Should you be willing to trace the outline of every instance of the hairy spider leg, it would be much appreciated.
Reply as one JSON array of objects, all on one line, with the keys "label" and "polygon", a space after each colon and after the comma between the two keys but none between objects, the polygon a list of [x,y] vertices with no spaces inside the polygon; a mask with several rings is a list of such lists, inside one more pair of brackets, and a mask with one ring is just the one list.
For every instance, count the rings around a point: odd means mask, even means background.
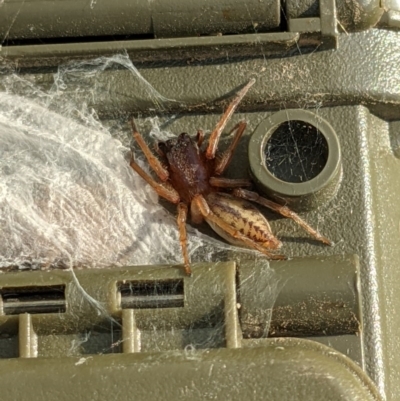
[{"label": "hairy spider leg", "polygon": [[247,200],[255,202],[276,212],[285,217],[293,220],[312,236],[317,240],[327,245],[333,245],[332,241],[322,235],[314,229],[298,215],[287,207],[274,202],[262,197],[255,192],[242,189],[236,189],[233,191],[233,195]]},{"label": "hairy spider leg", "polygon": [[163,167],[161,163],[158,159],[152,152],[144,140],[141,134],[138,131],[134,119],[131,120],[132,130],[133,136],[143,152],[149,164],[154,171],[160,179],[160,180],[164,182],[168,180],[169,176],[168,170]]},{"label": "hairy spider leg", "polygon": [[181,201],[178,193],[174,188],[170,187],[163,183],[158,183],[137,164],[134,159],[132,154],[130,165],[139,175],[141,177],[157,192],[157,194],[172,203],[177,204]]},{"label": "hairy spider leg", "polygon": [[186,222],[187,218],[188,208],[186,204],[182,202],[178,204],[177,210],[178,210],[177,222],[179,230],[179,238],[181,246],[184,263],[184,268],[187,275],[191,276],[192,272],[191,271],[189,258],[188,254],[187,243]]},{"label": "hairy spider leg", "polygon": [[255,82],[255,79],[251,79],[238,93],[236,97],[232,101],[225,112],[222,116],[220,120],[211,134],[206,152],[206,159],[214,159],[217,151],[219,140],[224,128],[239,104],[248,91]]},{"label": "hairy spider leg", "polygon": [[230,131],[228,135],[236,130],[234,137],[230,144],[228,148],[221,156],[218,160],[214,172],[215,175],[221,175],[229,165],[232,159],[234,153],[246,128],[247,122],[241,121]]},{"label": "hairy spider leg", "polygon": [[246,187],[250,187],[253,185],[252,184],[251,180],[247,179],[233,179],[222,177],[211,177],[209,181],[210,185],[215,187],[222,188],[231,188]]},{"label": "hairy spider leg", "polygon": [[193,199],[192,204],[194,203],[201,213],[206,221],[209,221],[215,224],[223,230],[234,238],[243,242],[247,247],[252,248],[266,255],[269,259],[278,260],[285,260],[286,258],[284,255],[274,254],[270,252],[253,240],[244,235],[230,225],[226,222],[214,214],[210,209],[205,199],[202,195],[198,195]]}]

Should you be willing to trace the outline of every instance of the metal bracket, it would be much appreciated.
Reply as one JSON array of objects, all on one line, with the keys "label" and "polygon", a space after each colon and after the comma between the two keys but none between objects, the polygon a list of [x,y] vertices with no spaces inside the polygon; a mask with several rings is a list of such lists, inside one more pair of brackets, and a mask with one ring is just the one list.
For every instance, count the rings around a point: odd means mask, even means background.
[{"label": "metal bracket", "polygon": [[[288,17],[288,30],[291,32],[296,32],[301,35],[301,34],[320,32],[321,34],[321,44],[320,48],[323,49],[337,48],[338,40],[338,36],[337,23],[338,25],[336,6],[335,0],[319,0],[319,17],[294,18]],[[289,11],[287,15],[290,15]]]}]

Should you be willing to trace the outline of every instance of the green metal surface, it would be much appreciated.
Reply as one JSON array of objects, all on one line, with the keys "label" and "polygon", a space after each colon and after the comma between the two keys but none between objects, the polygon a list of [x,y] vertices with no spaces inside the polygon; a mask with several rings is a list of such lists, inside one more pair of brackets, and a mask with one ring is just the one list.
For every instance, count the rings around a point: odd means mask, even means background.
[{"label": "green metal surface", "polygon": [[[0,360],[2,399],[34,399],[21,383],[42,394],[42,389],[51,382],[53,395],[59,399],[70,399],[71,384],[75,391],[74,397],[86,398],[88,387],[94,392],[93,399],[126,398],[148,399],[152,389],[169,391],[172,399],[187,396],[203,398],[206,390],[218,397],[225,388],[232,399],[238,398],[302,399],[378,399],[375,388],[363,372],[342,356],[313,343],[309,346],[299,340],[241,339],[239,332],[265,334],[264,317],[272,317],[271,333],[307,336],[326,343],[357,360],[382,394],[390,401],[400,399],[400,350],[397,338],[400,317],[397,311],[400,304],[399,245],[399,199],[400,33],[395,30],[370,29],[360,33],[348,33],[378,24],[384,9],[376,2],[337,2],[339,27],[332,25],[332,15],[319,9],[321,5],[310,1],[303,4],[287,27],[294,32],[256,33],[246,35],[135,41],[14,46],[2,46],[0,57],[6,72],[16,70],[45,93],[52,87],[57,66],[67,60],[76,61],[100,55],[109,56],[126,49],[141,75],[164,97],[160,112],[160,99],[125,68],[113,68],[79,82],[66,93],[74,103],[92,106],[106,126],[118,125],[117,137],[129,146],[130,136],[128,124],[121,127],[118,123],[135,114],[145,137],[150,126],[144,117],[161,114],[160,123],[170,131],[195,133],[200,128],[211,131],[227,103],[227,98],[253,76],[256,80],[230,124],[246,119],[248,127],[228,175],[232,177],[246,177],[249,163],[247,150],[251,134],[278,110],[309,109],[332,127],[340,142],[342,174],[338,189],[318,203],[318,209],[302,214],[310,224],[334,241],[334,247],[325,247],[308,238],[292,221],[281,219],[264,210],[274,231],[285,242],[281,252],[295,259],[281,265],[281,287],[274,309],[262,308],[263,319],[248,320],[258,304],[242,291],[243,305],[232,294],[237,290],[232,262],[226,264],[227,273],[205,273],[203,286],[209,291],[203,300],[214,300],[217,307],[212,311],[212,303],[194,302],[195,310],[207,317],[196,321],[161,308],[151,318],[144,312],[118,308],[119,297],[115,270],[102,272],[106,287],[89,278],[90,272],[79,272],[81,282],[87,281],[87,292],[106,309],[99,312],[71,285],[66,293],[70,314],[1,316],[0,354],[8,360]],[[73,282],[69,272],[36,273],[35,278],[54,286]],[[239,349],[182,352],[177,350],[204,336],[210,339],[207,348],[226,346]],[[346,259],[347,270],[319,268],[344,255],[358,255],[360,282],[355,279],[356,259]],[[338,305],[334,289],[337,283],[344,298],[341,311],[325,309],[324,313],[308,313],[312,306]],[[31,277],[10,273],[0,277],[8,287],[32,284]],[[337,50],[319,51],[326,37],[333,39],[344,28],[350,31],[339,35]],[[157,278],[177,279],[182,277],[180,269],[155,269]],[[336,315],[334,327],[343,328],[324,337],[324,317]],[[164,329],[176,323],[180,332],[150,332],[160,318]],[[108,89],[94,93],[75,90],[83,85]],[[59,358],[61,351],[67,355],[73,341],[80,346],[70,351],[77,359]],[[249,273],[248,281],[262,286],[266,279]],[[165,21],[165,32],[174,37],[174,26],[172,19]],[[65,35],[87,34],[76,24]],[[168,354],[137,353],[140,347],[149,352],[157,347]],[[148,19],[143,18],[139,32],[148,32]],[[0,89],[8,90],[6,73],[0,81]],[[240,259],[240,255],[227,252],[227,259]],[[355,338],[362,322],[362,341]],[[287,10],[294,14],[296,8],[288,1]],[[109,32],[105,23],[98,30],[102,34]],[[301,324],[294,325],[293,313],[297,314]],[[85,331],[93,329],[92,338],[85,338]],[[127,278],[135,280],[138,274],[125,273]],[[118,355],[91,355],[116,351]],[[362,314],[357,296],[362,293]],[[14,87],[14,93],[24,94],[20,87]],[[114,28],[132,29],[122,23]],[[252,273],[257,264],[248,261]],[[270,264],[278,276],[280,268]],[[111,313],[114,320],[103,320]],[[296,268],[305,274],[299,278]],[[144,333],[140,344],[138,332]]]},{"label": "green metal surface", "polygon": [[256,0],[249,0],[244,3],[236,0],[228,0],[216,2],[212,0],[204,0],[200,2],[189,2],[176,0],[167,2],[160,0],[147,1],[141,0],[128,1],[124,0],[118,0],[111,3],[98,1],[83,2],[82,0],[56,1],[49,2],[41,0],[34,0],[29,2],[7,1],[0,5],[0,37],[10,39],[30,39],[37,38],[41,39],[71,37],[90,37],[110,35],[151,35],[151,37],[196,36],[201,34],[234,33],[245,33],[254,32],[255,27],[261,32],[279,28],[280,22],[280,3],[275,0],[271,0],[260,2]]},{"label": "green metal surface", "polygon": [[[400,118],[400,76],[398,68],[400,57],[398,49],[399,33],[381,30],[371,30],[361,33],[340,36],[338,49],[334,51],[317,52],[315,43],[309,55],[310,48],[304,48],[304,54],[298,54],[293,35],[290,41],[296,51],[293,57],[263,59],[263,54],[268,55],[269,43],[256,43],[251,48],[253,58],[244,60],[240,53],[229,47],[227,59],[226,51],[211,46],[208,50],[208,60],[196,60],[191,53],[182,53],[178,50],[175,58],[173,49],[169,48],[169,56],[161,65],[148,54],[145,59],[140,53],[136,56],[136,50],[128,51],[130,57],[135,64],[145,63],[139,70],[143,77],[166,98],[177,101],[163,103],[164,112],[189,113],[222,112],[223,105],[215,106],[215,99],[224,98],[254,75],[258,82],[248,93],[240,106],[240,110],[270,110],[329,107],[351,105],[364,105],[381,118],[392,120]],[[109,69],[96,78],[96,84],[106,86],[112,82],[107,93],[96,95],[72,92],[71,96],[78,103],[86,102],[91,107],[95,108],[102,118],[129,115],[133,112],[143,115],[152,114],[155,107],[154,100],[130,71]],[[53,70],[48,73],[34,72],[30,69],[23,70],[24,62],[29,63],[32,53],[40,50],[27,47],[25,55],[24,47],[2,48],[3,62],[15,62],[22,69],[25,78],[32,79],[41,90],[48,91],[54,83]],[[123,47],[122,42],[115,50],[110,43],[101,55],[113,55]],[[61,60],[56,54],[45,65],[56,67]],[[85,44],[69,45],[80,48],[80,58],[85,57]],[[18,52],[18,57],[8,59],[8,52]],[[155,42],[153,53],[155,59],[158,46]],[[204,38],[198,38],[196,43],[201,44]],[[38,65],[38,60],[33,58],[34,65]],[[61,50],[63,45],[54,45]],[[100,44],[93,44],[95,50]],[[43,52],[50,51],[46,46]],[[216,61],[221,63],[215,68]]]},{"label": "green metal surface", "polygon": [[[235,400],[251,399],[256,400],[297,400],[302,399],[310,401],[329,400],[376,401],[381,399],[369,378],[349,359],[327,347],[304,340],[281,339],[248,344],[249,348],[230,350],[207,350],[200,352],[179,352],[160,354],[144,354],[93,356],[78,358],[69,358],[60,360],[51,358],[18,360],[0,361],[0,376],[8,386],[2,389],[2,401],[27,400],[71,400],[71,388],[75,399],[102,399],[135,400],[164,399],[167,394],[170,399],[179,400],[183,399],[202,400],[206,397]],[[45,391],[49,384],[51,380],[51,391]],[[40,394],[40,398],[35,398],[34,394]],[[56,370],[57,374],[51,374]]]}]

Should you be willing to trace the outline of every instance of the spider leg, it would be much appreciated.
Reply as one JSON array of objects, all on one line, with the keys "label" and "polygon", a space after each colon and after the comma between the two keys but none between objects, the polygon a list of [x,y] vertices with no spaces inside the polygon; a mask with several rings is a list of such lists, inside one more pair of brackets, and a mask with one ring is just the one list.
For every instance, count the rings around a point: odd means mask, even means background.
[{"label": "spider leg", "polygon": [[196,138],[197,146],[200,148],[204,140],[205,136],[203,130],[198,130],[197,135],[196,133]]},{"label": "spider leg", "polygon": [[189,258],[188,254],[187,243],[186,222],[187,218],[188,208],[186,204],[181,202],[178,205],[177,211],[178,210],[177,222],[179,230],[179,238],[182,250],[183,257],[184,261],[184,268],[187,275],[191,276],[192,272],[191,271]]},{"label": "spider leg", "polygon": [[221,175],[229,165],[231,161],[235,150],[246,128],[247,123],[241,120],[229,133],[229,134],[236,130],[236,132],[234,137],[227,150],[222,154],[221,158],[217,161],[216,166],[214,172],[215,175]]},{"label": "spider leg", "polygon": [[219,140],[223,130],[237,107],[250,88],[255,82],[255,79],[251,79],[238,93],[237,95],[230,104],[211,134],[206,152],[206,159],[214,159],[218,146]]},{"label": "spider leg", "polygon": [[312,236],[319,241],[327,245],[333,245],[332,241],[322,235],[314,229],[298,215],[287,207],[276,203],[260,196],[255,192],[242,189],[236,189],[232,192],[234,196],[255,202],[276,212],[280,214],[285,217],[289,218],[293,220]]},{"label": "spider leg", "polygon": [[174,189],[165,185],[164,183],[158,183],[137,164],[134,159],[132,154],[130,165],[150,186],[156,191],[158,195],[164,198],[172,203],[176,204],[180,202],[180,198],[178,192]]},{"label": "spider leg", "polygon": [[204,220],[204,218],[197,205],[195,202],[191,202],[190,207],[190,212],[191,222],[195,224],[201,224]]},{"label": "spider leg", "polygon": [[206,221],[209,221],[213,223],[237,240],[239,240],[249,248],[255,249],[264,254],[270,259],[279,260],[285,260],[286,258],[284,255],[274,254],[270,252],[265,248],[250,238],[249,238],[241,233],[226,222],[214,214],[210,209],[206,201],[202,195],[197,195],[193,200],[200,212],[204,217]]},{"label": "spider leg", "polygon": [[154,143],[154,149],[157,154],[163,159],[166,159],[166,155],[165,154],[161,149],[158,141]]},{"label": "spider leg", "polygon": [[210,185],[215,187],[222,188],[231,188],[244,187],[248,187],[252,186],[252,182],[250,180],[246,179],[232,179],[221,177],[211,177],[209,181]]},{"label": "spider leg", "polygon": [[133,137],[134,137],[147,159],[149,164],[155,172],[160,179],[160,180],[164,182],[168,180],[169,174],[167,170],[163,167],[161,163],[157,158],[152,152],[144,140],[141,134],[138,131],[134,119],[131,120]]}]

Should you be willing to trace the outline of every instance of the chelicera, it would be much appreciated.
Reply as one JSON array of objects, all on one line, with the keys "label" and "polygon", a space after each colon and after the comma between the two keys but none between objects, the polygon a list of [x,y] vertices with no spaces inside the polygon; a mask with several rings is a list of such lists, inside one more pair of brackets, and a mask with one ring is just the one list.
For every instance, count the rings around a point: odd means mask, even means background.
[{"label": "chelicera", "polygon": [[316,239],[327,245],[331,245],[330,241],[306,223],[302,218],[285,206],[280,205],[243,188],[251,186],[251,182],[246,179],[231,179],[221,177],[231,161],[235,150],[246,128],[246,122],[240,121],[229,133],[234,133],[233,139],[228,148],[221,155],[217,154],[219,139],[225,127],[238,105],[255,81],[251,79],[238,93],[230,104],[211,134],[207,146],[203,147],[204,135],[200,130],[194,138],[185,133],[180,134],[177,138],[158,143],[156,148],[159,158],[154,155],[137,129],[133,119],[132,121],[133,135],[155,173],[161,182],[156,181],[139,166],[132,157],[129,164],[159,195],[177,206],[177,221],[186,275],[191,275],[190,263],[187,246],[186,222],[189,211],[192,223],[199,224],[204,220],[221,236],[232,244],[255,249],[271,259],[285,259],[284,255],[271,252],[280,248],[282,244],[273,234],[267,220],[250,201],[257,203],[295,221]]}]

